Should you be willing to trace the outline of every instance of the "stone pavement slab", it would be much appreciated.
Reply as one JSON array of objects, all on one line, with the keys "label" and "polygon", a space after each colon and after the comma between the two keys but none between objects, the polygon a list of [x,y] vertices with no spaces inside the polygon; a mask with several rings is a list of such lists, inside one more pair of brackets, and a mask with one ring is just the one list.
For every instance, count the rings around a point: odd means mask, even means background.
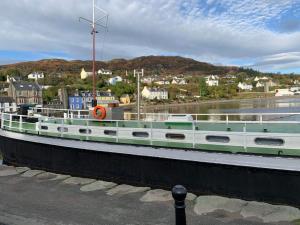
[{"label": "stone pavement slab", "polygon": [[117,186],[117,184],[112,182],[98,181],[91,183],[83,186],[79,189],[84,192],[96,191],[101,190],[110,189],[116,186]]},{"label": "stone pavement slab", "polygon": [[16,167],[16,171],[21,174],[22,173],[26,172],[27,171],[31,169],[27,167]]},{"label": "stone pavement slab", "polygon": [[24,173],[20,175],[23,177],[27,177],[28,178],[33,177],[45,172],[46,171],[38,170],[28,170]]},{"label": "stone pavement slab", "polygon": [[1,167],[0,165],[0,177],[10,176],[17,175],[19,174],[15,168],[10,166],[6,166],[2,165]]},{"label": "stone pavement slab", "polygon": [[151,189],[148,187],[137,187],[129,185],[123,184],[121,185],[119,185],[107,191],[107,195],[124,195],[132,193],[146,192],[147,191]]},{"label": "stone pavement slab", "polygon": [[168,201],[172,201],[173,199],[171,191],[168,191],[160,189],[153,189],[155,190],[150,190],[144,195],[140,198],[140,201],[145,202],[159,202]]},{"label": "stone pavement slab", "polygon": [[300,210],[296,208],[287,206],[273,205],[267,204],[269,203],[253,202],[249,202],[248,204],[243,207],[241,211],[241,215],[246,218],[249,217],[255,217],[260,219],[265,222],[270,222],[289,221],[293,221],[299,219],[300,219]]},{"label": "stone pavement slab", "polygon": [[196,202],[194,208],[194,212],[199,215],[206,215],[206,214],[214,212],[218,210],[223,210],[232,213],[239,212],[241,211],[243,206],[247,204],[247,202],[242,200],[226,198],[225,197],[213,196],[201,196],[196,199]]},{"label": "stone pavement slab", "polygon": [[71,177],[63,181],[64,184],[79,185],[86,185],[92,183],[96,181],[95,179],[84,178],[76,177]]}]

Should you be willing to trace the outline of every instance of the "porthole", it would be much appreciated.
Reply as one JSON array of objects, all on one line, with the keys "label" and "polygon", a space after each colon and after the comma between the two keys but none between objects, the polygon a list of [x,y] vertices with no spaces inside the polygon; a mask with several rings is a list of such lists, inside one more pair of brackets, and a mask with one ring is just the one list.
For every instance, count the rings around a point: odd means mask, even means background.
[{"label": "porthole", "polygon": [[116,136],[117,135],[117,131],[111,130],[104,130],[104,134],[110,136]]},{"label": "porthole", "polygon": [[134,137],[138,137],[145,138],[149,137],[149,133],[147,132],[133,132],[132,134]]},{"label": "porthole", "polygon": [[91,129],[79,129],[79,133],[84,134],[91,134],[92,133]]},{"label": "porthole", "polygon": [[41,126],[41,130],[48,130],[48,126]]},{"label": "porthole", "polygon": [[230,142],[230,138],[226,136],[220,136],[212,135],[208,135],[207,137],[206,135],[206,139],[208,142],[223,143],[228,143]]},{"label": "porthole", "polygon": [[56,129],[60,132],[68,132],[68,128],[64,127],[59,127]]},{"label": "porthole", "polygon": [[259,145],[263,145],[278,146],[283,146],[284,144],[284,140],[279,138],[256,138],[255,141],[256,144]]},{"label": "porthole", "polygon": [[184,140],[185,139],[185,135],[184,134],[172,133],[168,133],[165,135],[167,139]]}]

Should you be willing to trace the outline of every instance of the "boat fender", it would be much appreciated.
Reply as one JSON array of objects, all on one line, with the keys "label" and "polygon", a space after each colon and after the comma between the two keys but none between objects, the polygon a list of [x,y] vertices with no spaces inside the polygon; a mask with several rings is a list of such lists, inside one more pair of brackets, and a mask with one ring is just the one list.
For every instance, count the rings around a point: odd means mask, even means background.
[{"label": "boat fender", "polygon": [[105,107],[101,106],[95,106],[93,111],[93,115],[95,119],[97,119],[101,120],[105,119],[106,115],[106,111]]}]

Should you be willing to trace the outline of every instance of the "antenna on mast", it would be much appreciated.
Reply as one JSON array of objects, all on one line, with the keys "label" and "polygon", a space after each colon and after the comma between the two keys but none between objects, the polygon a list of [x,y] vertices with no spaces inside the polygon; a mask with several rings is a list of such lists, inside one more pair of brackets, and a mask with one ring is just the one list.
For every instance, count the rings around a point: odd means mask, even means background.
[{"label": "antenna on mast", "polygon": [[[108,13],[104,10],[100,8],[95,5],[95,0],[93,0],[93,9],[92,20],[81,17],[79,17],[79,21],[81,22],[82,21],[87,22],[92,28],[91,35],[92,33],[93,39],[93,48],[92,52],[93,58],[93,72],[92,70],[93,76],[93,96],[92,107],[93,107],[97,106],[96,91],[96,75],[95,68],[96,52],[95,48],[96,42],[95,44],[96,35],[98,32],[95,27],[99,27],[103,29],[107,32],[108,22]],[[96,19],[96,13],[100,15]]]}]

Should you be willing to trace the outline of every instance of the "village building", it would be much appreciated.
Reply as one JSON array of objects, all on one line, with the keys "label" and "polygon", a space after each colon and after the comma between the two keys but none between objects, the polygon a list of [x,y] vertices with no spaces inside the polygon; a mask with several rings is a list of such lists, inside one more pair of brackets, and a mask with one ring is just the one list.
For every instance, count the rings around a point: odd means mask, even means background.
[{"label": "village building", "polygon": [[275,95],[276,97],[291,96],[295,95],[295,92],[294,92],[289,89],[276,89],[275,91]]},{"label": "village building", "polygon": [[131,100],[130,102],[130,96],[127,94],[125,94],[120,97],[120,102],[123,104],[130,104]]},{"label": "village building", "polygon": [[252,91],[253,87],[253,85],[245,83],[239,82],[238,87],[239,89],[247,91]]},{"label": "village building", "polygon": [[32,73],[27,76],[29,80],[30,79],[36,80],[40,79],[44,79],[44,73],[32,72],[34,73]]},{"label": "village building", "polygon": [[122,77],[118,76],[116,76],[114,77],[109,79],[108,82],[110,85],[116,85],[118,81],[119,82],[122,82],[123,81]]},{"label": "village building", "polygon": [[172,81],[171,83],[173,84],[182,85],[186,85],[187,83],[185,79],[183,78],[179,78],[175,77]]},{"label": "village building", "polygon": [[42,96],[42,88],[35,82],[15,81],[11,80],[9,85],[8,92],[8,96],[13,98],[14,102],[18,105],[27,104],[34,104],[38,105],[43,103]]},{"label": "village building", "polygon": [[215,75],[209,75],[211,76],[207,76],[205,77],[206,81],[206,84],[211,87],[214,86],[219,86],[219,76]]},{"label": "village building", "polygon": [[170,81],[166,80],[162,80],[158,81],[153,82],[158,85],[169,85],[170,83]]},{"label": "village building", "polygon": [[99,70],[98,71],[99,76],[100,75],[104,75],[111,76],[113,74],[111,70],[103,69],[103,68]]},{"label": "village building", "polygon": [[93,72],[86,72],[84,68],[82,68],[80,75],[82,80],[86,79],[88,77],[93,76]]},{"label": "village building", "polygon": [[147,99],[152,100],[156,99],[159,100],[167,100],[168,98],[168,91],[164,89],[156,88],[149,88],[146,86],[145,86],[142,91],[142,96]]}]

